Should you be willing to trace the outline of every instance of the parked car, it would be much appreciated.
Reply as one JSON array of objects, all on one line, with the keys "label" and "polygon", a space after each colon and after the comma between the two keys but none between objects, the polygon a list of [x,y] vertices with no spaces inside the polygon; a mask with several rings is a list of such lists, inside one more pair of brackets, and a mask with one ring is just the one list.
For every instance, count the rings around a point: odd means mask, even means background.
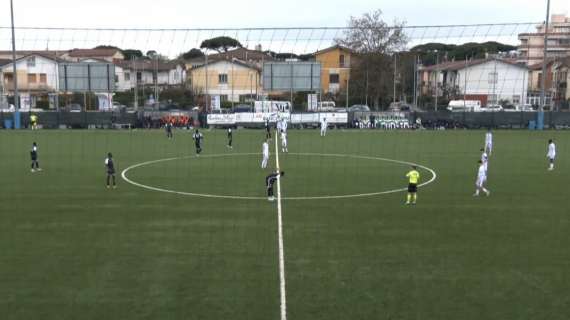
[{"label": "parked car", "polygon": [[65,105],[63,109],[68,112],[81,112],[83,108],[82,107],[81,105],[76,103],[72,103],[72,104]]},{"label": "parked car", "polygon": [[480,111],[487,112],[500,112],[504,110],[502,106],[500,105],[489,105],[480,109],[482,110]]},{"label": "parked car", "polygon": [[353,105],[347,110],[350,112],[369,112],[370,110],[370,108],[366,105],[362,105],[358,104],[360,105]]},{"label": "parked car", "polygon": [[409,105],[403,102],[395,102],[391,103],[388,109],[389,111],[394,112],[408,112],[412,110],[412,107]]},{"label": "parked car", "polygon": [[253,111],[253,107],[250,105],[244,104],[240,104],[235,106],[234,105],[233,112],[236,113],[252,113]]}]

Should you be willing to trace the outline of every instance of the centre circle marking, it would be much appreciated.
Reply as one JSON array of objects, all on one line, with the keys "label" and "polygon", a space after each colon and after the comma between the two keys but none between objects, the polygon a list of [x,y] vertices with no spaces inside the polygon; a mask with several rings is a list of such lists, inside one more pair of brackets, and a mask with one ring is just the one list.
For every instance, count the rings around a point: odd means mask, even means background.
[{"label": "centre circle marking", "polygon": [[[176,157],[154,160],[135,164],[125,169],[120,173],[123,180],[132,185],[148,190],[179,195],[209,198],[244,200],[265,200],[267,197],[251,197],[232,195],[222,195],[186,192],[160,188],[147,185],[136,182],[128,178],[127,174],[130,170],[158,163],[173,161],[178,160],[195,158],[195,156],[185,156],[181,157]],[[354,155],[340,154],[301,153],[288,153],[288,155],[305,156],[314,156],[359,159],[372,160],[388,162],[411,166],[414,165],[429,172],[432,176],[430,180],[418,185],[418,187],[424,187],[434,182],[437,178],[437,173],[431,168],[416,163],[391,159],[379,157]],[[281,200],[317,200],[338,199],[359,198],[376,196],[402,192],[407,191],[407,188],[400,188],[391,190],[377,192],[356,194],[300,197],[282,197]],[[223,154],[203,155],[199,158],[216,158],[240,156],[247,156],[260,155],[260,153],[236,153],[234,154]]]}]

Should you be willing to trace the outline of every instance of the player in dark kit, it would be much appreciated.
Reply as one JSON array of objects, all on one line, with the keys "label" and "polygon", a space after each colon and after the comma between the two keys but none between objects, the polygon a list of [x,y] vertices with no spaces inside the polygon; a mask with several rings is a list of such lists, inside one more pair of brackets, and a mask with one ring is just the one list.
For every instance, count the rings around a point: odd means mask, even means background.
[{"label": "player in dark kit", "polygon": [[228,148],[233,149],[232,142],[233,144],[233,133],[232,128],[228,128],[227,131],[228,144],[227,146]]},{"label": "player in dark kit", "polygon": [[173,137],[172,127],[172,123],[171,122],[167,122],[169,123],[166,123],[165,127],[167,135],[167,137],[168,139],[172,139]]},{"label": "player in dark kit", "polygon": [[266,135],[266,139],[271,139],[271,126],[269,120],[270,119],[266,119],[265,123]]},{"label": "player in dark kit", "polygon": [[106,172],[107,174],[106,183],[107,188],[110,188],[110,181],[112,177],[113,188],[117,188],[116,187],[115,168],[111,153],[108,153],[107,157],[105,160]]},{"label": "player in dark kit", "polygon": [[38,148],[36,142],[33,142],[32,148],[30,152],[31,160],[31,172],[41,171],[43,170],[39,167],[38,156]]},{"label": "player in dark kit", "polygon": [[198,129],[196,129],[194,135],[193,133],[193,138],[195,142],[196,154],[198,157],[202,151],[202,143],[203,137],[202,133],[200,133]]},{"label": "player in dark kit", "polygon": [[282,172],[274,172],[267,176],[266,179],[267,194],[268,198],[269,201],[273,201],[275,200],[274,193],[274,185],[278,178],[284,176],[284,171],[280,171]]}]

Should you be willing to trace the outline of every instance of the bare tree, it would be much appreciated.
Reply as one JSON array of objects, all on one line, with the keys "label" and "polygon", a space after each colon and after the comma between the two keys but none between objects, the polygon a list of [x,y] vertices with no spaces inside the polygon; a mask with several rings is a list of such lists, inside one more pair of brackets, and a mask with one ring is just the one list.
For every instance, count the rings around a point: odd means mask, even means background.
[{"label": "bare tree", "polygon": [[354,55],[351,64],[351,87],[358,91],[351,95],[364,97],[372,102],[375,109],[379,109],[381,105],[391,100],[394,77],[393,66],[393,55],[405,49],[409,39],[404,32],[405,22],[395,20],[392,26],[388,25],[382,18],[382,10],[377,10],[370,13],[366,13],[360,17],[351,17],[342,37],[335,40],[337,44],[352,50]]}]

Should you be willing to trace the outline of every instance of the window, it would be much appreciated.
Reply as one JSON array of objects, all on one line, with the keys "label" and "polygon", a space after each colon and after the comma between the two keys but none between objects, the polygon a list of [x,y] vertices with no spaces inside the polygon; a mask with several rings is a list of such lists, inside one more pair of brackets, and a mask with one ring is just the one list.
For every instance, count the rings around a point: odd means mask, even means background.
[{"label": "window", "polygon": [[497,84],[498,80],[498,73],[496,72],[493,72],[489,73],[488,83],[491,84]]},{"label": "window", "polygon": [[47,83],[47,75],[45,74],[40,74],[40,83],[45,84]]},{"label": "window", "polygon": [[220,102],[227,102],[228,100],[228,95],[220,95]]},{"label": "window", "polygon": [[513,104],[517,105],[520,104],[520,95],[513,95],[513,96],[512,100]]},{"label": "window", "polygon": [[35,57],[30,57],[32,58],[28,58],[26,61],[28,67],[34,67],[36,66],[36,62]]},{"label": "window", "polygon": [[226,74],[219,74],[218,76],[218,80],[219,84],[227,84],[228,82],[228,75]]},{"label": "window", "polygon": [[141,72],[137,72],[136,79],[137,77],[137,82],[141,82],[142,80],[142,74]]},{"label": "window", "polygon": [[345,57],[344,55],[340,55],[339,58],[339,63],[341,68],[345,66]]},{"label": "window", "polygon": [[124,80],[126,81],[130,81],[130,73],[126,72],[125,74],[124,72]]},{"label": "window", "polygon": [[329,83],[332,84],[339,84],[340,80],[339,82],[339,74],[330,74],[329,79]]},{"label": "window", "polygon": [[37,81],[37,79],[36,74],[29,74],[27,75],[28,81],[28,83],[36,83]]}]

